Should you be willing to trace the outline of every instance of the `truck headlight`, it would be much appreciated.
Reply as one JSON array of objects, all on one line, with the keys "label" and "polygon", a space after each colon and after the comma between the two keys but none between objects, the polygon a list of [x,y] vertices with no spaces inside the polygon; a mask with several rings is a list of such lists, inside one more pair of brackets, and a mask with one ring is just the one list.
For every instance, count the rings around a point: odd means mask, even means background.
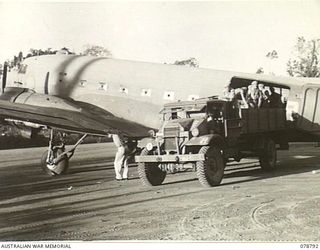
[{"label": "truck headlight", "polygon": [[148,151],[152,151],[153,147],[153,145],[150,141],[148,144],[147,142],[146,148]]},{"label": "truck headlight", "polygon": [[197,128],[193,128],[195,129],[192,129],[191,133],[193,137],[195,137],[199,136],[199,129]]}]

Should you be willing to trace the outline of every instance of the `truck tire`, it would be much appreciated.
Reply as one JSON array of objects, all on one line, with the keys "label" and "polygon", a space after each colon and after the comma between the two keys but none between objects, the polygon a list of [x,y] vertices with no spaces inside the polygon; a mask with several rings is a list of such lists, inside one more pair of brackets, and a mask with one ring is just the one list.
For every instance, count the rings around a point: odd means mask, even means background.
[{"label": "truck tire", "polygon": [[[162,171],[158,166],[160,164],[156,163],[147,163],[139,162],[138,165],[138,174],[141,181],[144,186],[157,186],[162,184],[166,176],[166,172]],[[152,151],[148,151],[145,147],[140,154],[141,155],[148,155],[152,154]]]},{"label": "truck tire", "polygon": [[275,169],[276,165],[277,157],[276,145],[275,145],[274,141],[268,138],[269,139],[265,139],[263,143],[263,147],[260,151],[259,153],[259,157],[260,165],[263,170],[268,171]]},{"label": "truck tire", "polygon": [[199,154],[205,154],[205,160],[203,161],[199,161],[196,163],[197,171],[197,176],[201,185],[205,187],[209,187],[218,186],[221,182],[224,174],[224,170],[225,166],[223,157],[220,150],[217,147],[213,146],[204,146],[200,148]]}]

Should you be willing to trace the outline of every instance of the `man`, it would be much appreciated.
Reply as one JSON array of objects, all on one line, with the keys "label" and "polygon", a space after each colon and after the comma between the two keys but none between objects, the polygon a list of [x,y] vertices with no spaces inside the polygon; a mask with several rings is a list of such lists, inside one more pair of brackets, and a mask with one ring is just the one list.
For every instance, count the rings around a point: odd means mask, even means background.
[{"label": "man", "polygon": [[264,85],[263,83],[259,83],[258,85],[259,95],[259,100],[258,105],[259,109],[261,107],[263,108],[268,107],[268,101],[269,95],[270,95],[268,91]]},{"label": "man", "polygon": [[[135,143],[135,146],[129,138],[126,142],[124,137],[121,135],[113,134],[112,137],[113,141],[117,148],[117,152],[115,156],[114,165],[115,172],[117,181],[124,180],[128,180],[128,160],[131,155],[133,152],[136,145]],[[121,177],[121,175],[122,166],[124,167],[123,172]]]},{"label": "man", "polygon": [[248,91],[248,103],[249,107],[253,108],[257,108],[260,107],[261,103],[260,93],[258,87],[258,83],[257,81],[253,81],[250,86],[249,90]]},{"label": "man", "polygon": [[281,95],[275,92],[275,91],[274,87],[270,87],[270,95],[268,99],[269,101],[269,107],[272,108],[282,108],[283,106],[282,100],[281,99]]},{"label": "man", "polygon": [[232,88],[228,85],[227,85],[224,90],[223,93],[223,98],[229,101],[233,101],[235,97],[235,89]]},{"label": "man", "polygon": [[245,109],[249,107],[247,100],[248,99],[247,97],[248,93],[248,89],[247,87],[243,87],[241,88],[240,88],[238,92],[239,92],[240,96],[239,100],[239,104],[240,108],[245,108]]}]

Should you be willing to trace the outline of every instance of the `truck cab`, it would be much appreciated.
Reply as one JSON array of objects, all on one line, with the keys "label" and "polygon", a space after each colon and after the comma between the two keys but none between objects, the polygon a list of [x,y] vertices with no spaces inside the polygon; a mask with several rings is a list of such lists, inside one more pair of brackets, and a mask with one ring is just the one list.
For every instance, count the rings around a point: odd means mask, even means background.
[{"label": "truck cab", "polygon": [[284,108],[247,109],[240,109],[235,102],[212,97],[190,101],[183,101],[166,104],[161,112],[163,123],[153,138],[149,138],[142,150],[140,155],[135,157],[138,167],[139,176],[144,185],[160,185],[164,180],[167,173],[173,173],[189,169],[195,171],[200,182],[203,186],[210,187],[219,185],[222,181],[226,162],[232,159],[238,161],[242,158],[250,156],[258,156],[262,169],[269,170],[274,169],[276,162],[276,145],[281,143],[283,131],[286,127],[286,116]]}]

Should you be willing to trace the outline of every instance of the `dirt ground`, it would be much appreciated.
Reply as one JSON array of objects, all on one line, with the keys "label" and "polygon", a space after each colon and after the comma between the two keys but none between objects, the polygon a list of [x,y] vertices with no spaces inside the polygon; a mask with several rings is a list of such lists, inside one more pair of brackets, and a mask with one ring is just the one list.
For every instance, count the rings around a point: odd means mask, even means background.
[{"label": "dirt ground", "polygon": [[31,241],[42,240],[204,240],[217,241],[320,241],[320,149],[311,145],[301,144],[293,146],[290,151],[278,152],[278,169],[271,173],[261,172],[257,159],[243,160],[238,164],[228,163],[222,185],[214,188],[204,188],[200,186],[194,172],[168,175],[162,186],[150,188],[141,186],[134,164],[130,168],[130,180],[118,182],[114,180],[113,160],[115,149],[111,143],[98,144],[82,145],[72,159],[69,174],[53,178],[43,174],[39,166],[39,159],[45,148],[6,150],[0,151],[0,241],[12,240],[16,241],[25,240]]}]

